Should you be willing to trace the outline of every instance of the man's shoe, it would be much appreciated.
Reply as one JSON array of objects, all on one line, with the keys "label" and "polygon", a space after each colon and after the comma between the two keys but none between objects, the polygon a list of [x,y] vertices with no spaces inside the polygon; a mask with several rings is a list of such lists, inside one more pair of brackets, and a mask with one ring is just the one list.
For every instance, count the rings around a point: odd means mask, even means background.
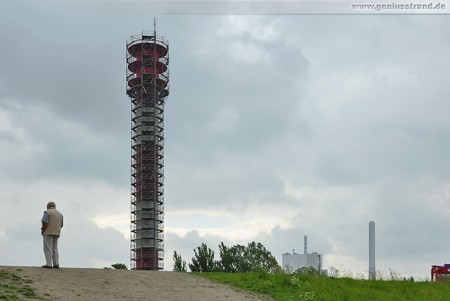
[{"label": "man's shoe", "polygon": [[53,268],[50,266],[46,265],[42,265],[42,268]]},{"label": "man's shoe", "polygon": [[59,265],[54,265],[53,268],[59,269]]}]

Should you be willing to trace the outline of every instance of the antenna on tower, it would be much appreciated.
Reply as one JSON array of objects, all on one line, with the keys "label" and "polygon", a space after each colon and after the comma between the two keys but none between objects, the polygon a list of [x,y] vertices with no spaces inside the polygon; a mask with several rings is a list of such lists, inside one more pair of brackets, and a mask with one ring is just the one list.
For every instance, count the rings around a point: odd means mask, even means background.
[{"label": "antenna on tower", "polygon": [[156,17],[154,17],[154,35],[156,38]]}]

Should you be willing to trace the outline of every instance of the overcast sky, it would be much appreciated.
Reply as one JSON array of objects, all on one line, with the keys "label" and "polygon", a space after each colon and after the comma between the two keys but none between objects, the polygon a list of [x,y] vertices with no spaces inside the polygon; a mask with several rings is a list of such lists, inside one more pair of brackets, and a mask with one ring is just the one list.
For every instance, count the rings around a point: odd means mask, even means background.
[{"label": "overcast sky", "polygon": [[[189,263],[195,248],[204,242],[218,253],[217,245],[222,241],[227,245],[261,242],[281,262],[281,254],[294,250],[303,253],[303,236],[308,234],[308,251],[324,254],[324,268],[334,267],[346,273],[368,275],[368,224],[372,219],[376,224],[376,269],[387,275],[390,269],[405,276],[429,277],[431,266],[450,262],[450,117],[450,17],[445,15],[157,15],[157,29],[170,43],[170,91],[165,112],[165,270],[172,270],[174,249]],[[0,265],[44,265],[40,222],[46,203],[52,199],[66,218],[60,242],[61,265],[71,267],[104,267],[116,263],[129,264],[130,177],[130,101],[125,92],[125,42],[131,36],[154,28],[152,9],[141,13],[74,10],[68,2],[1,1],[0,11]]]}]

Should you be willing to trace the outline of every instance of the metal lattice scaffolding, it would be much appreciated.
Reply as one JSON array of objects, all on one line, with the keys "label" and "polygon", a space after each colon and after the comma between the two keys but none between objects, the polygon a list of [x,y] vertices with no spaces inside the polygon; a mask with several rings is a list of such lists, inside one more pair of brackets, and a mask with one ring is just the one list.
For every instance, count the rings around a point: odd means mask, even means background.
[{"label": "metal lattice scaffolding", "polygon": [[142,32],[141,35],[132,36],[127,42],[126,68],[127,94],[131,100],[131,237],[130,241],[131,259],[131,269],[142,270],[163,270],[164,240],[164,186],[164,105],[169,92],[169,84],[168,67],[169,61],[168,52],[169,48],[168,43],[163,37],[157,36],[155,32]]}]

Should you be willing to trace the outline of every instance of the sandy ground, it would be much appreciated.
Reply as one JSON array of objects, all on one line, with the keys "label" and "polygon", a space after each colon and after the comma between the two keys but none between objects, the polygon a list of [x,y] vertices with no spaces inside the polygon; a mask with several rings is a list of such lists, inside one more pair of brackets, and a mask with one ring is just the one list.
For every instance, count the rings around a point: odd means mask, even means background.
[{"label": "sandy ground", "polygon": [[47,300],[59,300],[63,301],[76,300],[148,300],[156,301],[161,300],[170,301],[187,300],[242,301],[268,300],[267,298],[244,292],[226,285],[218,284],[190,273],[151,271],[110,270],[100,269],[72,268],[48,269],[37,267],[22,267],[0,266],[0,269],[5,269],[15,273],[24,279],[28,279],[32,281],[31,285],[39,296],[43,297]]}]

